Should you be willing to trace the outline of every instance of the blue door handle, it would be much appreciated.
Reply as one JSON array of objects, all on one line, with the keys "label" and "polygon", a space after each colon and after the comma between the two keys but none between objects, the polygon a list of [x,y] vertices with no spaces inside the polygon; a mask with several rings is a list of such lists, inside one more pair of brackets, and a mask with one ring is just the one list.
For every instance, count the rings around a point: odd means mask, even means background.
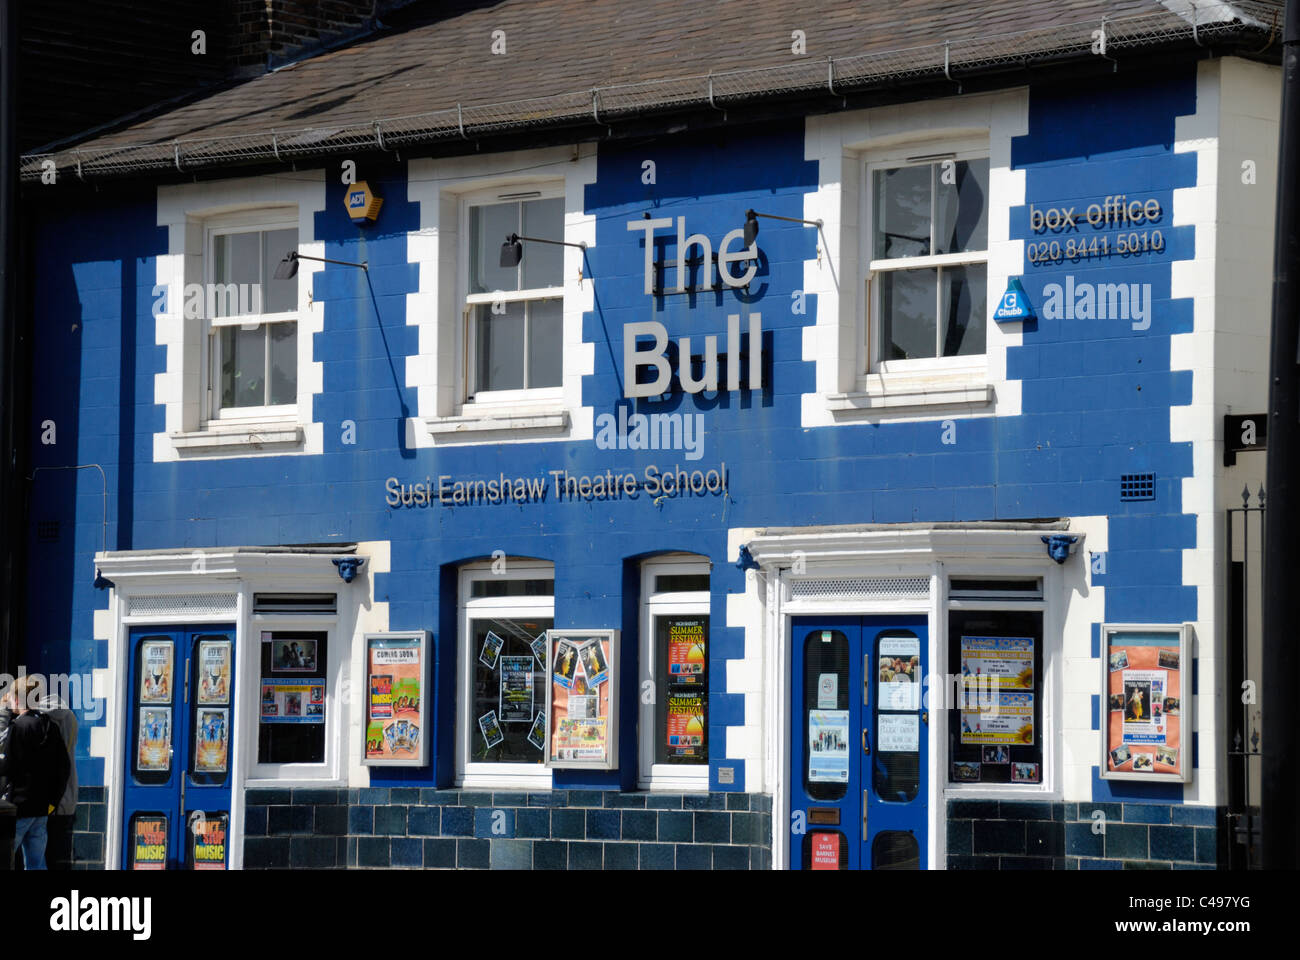
[{"label": "blue door handle", "polygon": [[862,731],[862,748],[864,755],[869,755],[871,751],[870,745],[869,743],[868,728],[864,727]]}]

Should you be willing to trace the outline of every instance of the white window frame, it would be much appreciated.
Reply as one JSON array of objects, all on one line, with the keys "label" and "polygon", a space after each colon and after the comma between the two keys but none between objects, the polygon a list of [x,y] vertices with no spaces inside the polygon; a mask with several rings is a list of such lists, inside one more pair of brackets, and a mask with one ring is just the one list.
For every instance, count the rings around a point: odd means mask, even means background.
[{"label": "white window frame", "polygon": [[[256,674],[254,682],[245,688],[254,690],[254,696],[244,698],[243,709],[248,720],[246,727],[251,733],[250,760],[246,787],[282,786],[285,782],[323,781],[337,783],[342,779],[343,736],[348,726],[344,711],[346,700],[341,694],[341,672],[350,659],[342,648],[352,644],[340,635],[337,615],[311,615],[297,616],[254,614],[249,618],[251,642],[247,644],[251,655],[246,654],[246,667]],[[259,760],[261,685],[261,634],[265,631],[313,631],[326,633],[327,652],[324,677],[326,692],[324,748],[324,761],[317,763],[267,763]],[[342,591],[338,592],[340,607],[343,601]]]},{"label": "white window frame", "polygon": [[[880,284],[873,282],[879,273],[910,269],[981,264],[986,267],[986,286],[988,274],[989,249],[916,257],[873,259],[875,246],[874,174],[878,171],[913,166],[932,166],[946,160],[991,159],[988,140],[964,139],[910,144],[866,152],[861,165],[862,235],[860,247],[865,268],[858,323],[858,369],[861,390],[869,389],[866,380],[874,375],[885,379],[929,373],[956,374],[983,380],[987,365],[988,328],[993,322],[986,291],[986,349],[979,354],[951,357],[920,358],[913,360],[883,360],[880,315]],[[936,294],[936,345],[943,336],[938,307],[943,285],[939,285]],[[991,222],[993,208],[991,199],[986,199],[987,215]],[[931,218],[931,236],[935,229]]]},{"label": "white window frame", "polygon": [[505,572],[493,573],[492,562],[468,564],[459,571],[457,620],[458,646],[456,733],[456,786],[470,789],[511,789],[544,791],[552,788],[551,770],[544,764],[487,763],[469,761],[471,738],[480,734],[476,719],[473,715],[472,674],[479,653],[470,646],[470,620],[498,617],[534,617],[555,619],[554,598],[528,596],[475,598],[470,595],[475,581],[554,579],[554,566],[548,562],[507,559]]},{"label": "white window frame", "polygon": [[[272,422],[296,422],[298,407],[296,395],[298,378],[303,374],[301,361],[295,373],[295,401],[291,404],[222,408],[220,374],[217,363],[219,355],[216,339],[223,327],[263,326],[273,323],[298,323],[300,310],[274,314],[265,313],[214,317],[207,316],[207,304],[205,296],[201,395],[204,399],[203,427],[207,429],[215,424],[235,421]],[[215,243],[217,237],[239,233],[260,233],[284,229],[298,229],[298,216],[295,207],[286,206],[211,218],[204,224],[204,276],[206,284],[215,284]],[[268,347],[266,361],[269,370],[270,352]]]},{"label": "white window frame", "polygon": [[[709,591],[671,592],[656,593],[654,589],[656,577],[667,575],[711,575],[711,563],[707,558],[651,560],[642,563],[639,661],[639,688],[656,690],[655,619],[662,616],[710,615],[710,635],[714,628]],[[707,792],[709,788],[709,763],[689,764],[658,764],[654,762],[657,735],[654,703],[647,704],[641,697],[638,720],[638,786],[645,791]],[[711,696],[716,686],[710,674],[706,693]],[[713,757],[719,746],[709,742],[709,754]]]},{"label": "white window frame", "polygon": [[[533,402],[555,404],[563,400],[563,384],[551,387],[476,392],[474,380],[477,367],[476,336],[474,317],[478,307],[498,302],[515,303],[558,299],[563,317],[565,305],[563,265],[559,286],[481,293],[470,293],[470,262],[474,252],[470,248],[470,220],[472,208],[500,203],[522,203],[531,200],[565,198],[563,181],[545,180],[534,183],[514,184],[464,194],[461,198],[460,213],[459,301],[462,305],[461,335],[463,344],[458,381],[458,394],[465,412]],[[525,379],[527,375],[527,340],[524,342]],[[528,257],[529,245],[525,240],[523,257]],[[564,360],[561,354],[561,370],[563,378]],[[564,218],[562,214],[560,227],[563,234]],[[495,245],[488,245],[489,254]],[[526,338],[529,324],[525,324]],[[557,240],[567,239],[562,235]]]}]

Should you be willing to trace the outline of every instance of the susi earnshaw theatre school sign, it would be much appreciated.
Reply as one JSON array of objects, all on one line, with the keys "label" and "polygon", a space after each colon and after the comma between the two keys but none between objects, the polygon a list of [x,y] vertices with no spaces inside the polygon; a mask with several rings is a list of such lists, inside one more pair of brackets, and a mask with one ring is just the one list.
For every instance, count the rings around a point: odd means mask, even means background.
[{"label": "susi earnshaw theatre school sign", "polygon": [[[728,471],[725,461],[711,469],[687,469],[678,463],[666,469],[657,464],[647,465],[640,473],[607,471],[595,474],[571,474],[563,468],[529,476],[508,476],[502,471],[494,478],[460,478],[445,474],[405,484],[396,476],[385,479],[385,502],[391,507],[412,507],[541,502],[547,500],[635,499],[643,492],[650,500],[680,496],[724,494],[728,491]],[[698,459],[702,445],[702,417],[678,414],[629,414],[626,406],[620,406],[618,414],[602,413],[596,418],[597,444],[606,449],[687,449],[687,460]],[[688,293],[691,260],[686,253],[698,245],[706,274],[705,287],[713,287],[713,266],[722,285],[735,289],[747,287],[758,272],[758,242],[733,250],[743,239],[743,227],[723,235],[715,261],[711,240],[704,234],[686,234],[685,216],[676,220],[676,284],[662,293]],[[650,320],[625,324],[623,342],[624,398],[658,397],[672,389],[673,373],[668,354],[668,332],[661,322]],[[762,389],[761,313],[748,314],[748,343],[742,343],[740,314],[727,315],[724,389],[728,392]],[[676,380],[684,394],[719,391],[718,335],[705,335],[700,377],[695,377],[691,336],[679,337]],[[674,226],[672,218],[627,220],[628,231],[642,231],[645,237],[644,294],[655,297],[654,231]],[[653,379],[640,380],[642,369],[653,369]],[[746,264],[740,275],[732,273],[732,264]]]}]

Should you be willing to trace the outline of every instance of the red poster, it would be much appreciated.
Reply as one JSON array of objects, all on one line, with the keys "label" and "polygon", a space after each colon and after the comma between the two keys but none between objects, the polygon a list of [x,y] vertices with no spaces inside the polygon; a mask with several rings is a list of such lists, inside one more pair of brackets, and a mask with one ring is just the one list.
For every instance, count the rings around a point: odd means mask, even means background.
[{"label": "red poster", "polygon": [[131,869],[136,870],[166,870],[167,852],[167,818],[160,816],[138,816],[133,820],[132,857]]},{"label": "red poster", "polygon": [[812,850],[810,867],[814,870],[838,870],[840,866],[840,835],[835,833],[814,832],[810,835]]}]

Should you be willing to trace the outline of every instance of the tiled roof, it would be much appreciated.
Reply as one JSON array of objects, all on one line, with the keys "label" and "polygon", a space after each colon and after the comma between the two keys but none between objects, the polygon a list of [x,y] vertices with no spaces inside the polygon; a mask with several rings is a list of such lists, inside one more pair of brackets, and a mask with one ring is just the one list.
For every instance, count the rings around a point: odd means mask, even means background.
[{"label": "tiled roof", "polygon": [[[1159,47],[1238,43],[1257,47],[1280,42],[1281,0],[924,0],[897,2],[762,0],[509,0],[493,4],[458,0],[449,3],[414,4],[390,21],[392,32],[288,67],[56,154],[58,167],[89,177],[168,169],[195,170],[236,163],[321,155],[332,152],[466,139],[512,130],[528,130],[687,109],[718,108],[793,95],[854,92],[917,80],[965,76],[1055,59],[1094,56],[1095,32],[1106,17],[1107,55],[1129,61]],[[27,157],[23,176],[39,177],[41,157]],[[804,31],[805,52],[794,52],[795,31]]]}]

